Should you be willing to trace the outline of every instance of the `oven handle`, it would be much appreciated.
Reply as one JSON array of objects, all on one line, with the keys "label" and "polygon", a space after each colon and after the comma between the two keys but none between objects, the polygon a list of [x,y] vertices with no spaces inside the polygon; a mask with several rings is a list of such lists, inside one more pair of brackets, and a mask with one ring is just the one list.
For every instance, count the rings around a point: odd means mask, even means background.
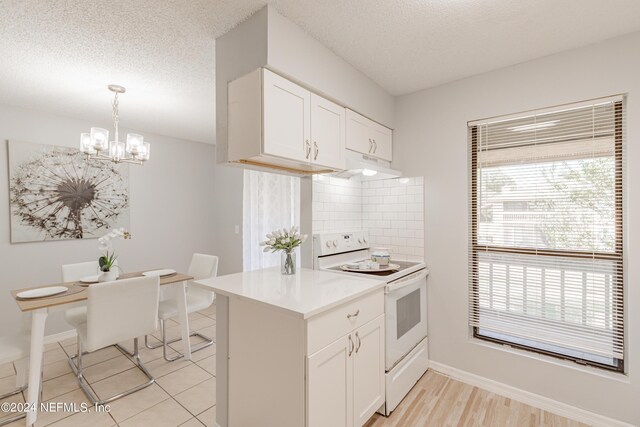
[{"label": "oven handle", "polygon": [[411,285],[419,281],[423,280],[428,276],[429,272],[426,268],[422,270],[414,273],[410,275],[390,283],[386,285],[385,290],[385,294]]}]

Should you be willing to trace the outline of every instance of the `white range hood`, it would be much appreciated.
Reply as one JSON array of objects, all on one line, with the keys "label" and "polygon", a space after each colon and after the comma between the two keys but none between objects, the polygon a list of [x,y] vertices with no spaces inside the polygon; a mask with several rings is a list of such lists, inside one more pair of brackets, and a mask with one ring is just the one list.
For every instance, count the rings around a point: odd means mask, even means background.
[{"label": "white range hood", "polygon": [[362,154],[348,149],[346,149],[345,160],[346,165],[345,170],[332,174],[333,176],[346,179],[371,180],[376,180],[398,178],[403,174],[397,170],[391,169],[389,162]]}]

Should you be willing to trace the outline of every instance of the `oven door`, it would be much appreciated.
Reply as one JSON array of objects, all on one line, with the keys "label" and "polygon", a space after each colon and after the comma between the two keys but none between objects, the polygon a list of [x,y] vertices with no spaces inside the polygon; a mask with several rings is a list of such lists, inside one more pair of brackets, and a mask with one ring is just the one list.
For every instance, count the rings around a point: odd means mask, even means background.
[{"label": "oven door", "polygon": [[427,270],[421,270],[388,284],[385,293],[386,341],[386,370],[388,371],[416,346],[419,342],[427,336],[427,305],[426,284]]}]

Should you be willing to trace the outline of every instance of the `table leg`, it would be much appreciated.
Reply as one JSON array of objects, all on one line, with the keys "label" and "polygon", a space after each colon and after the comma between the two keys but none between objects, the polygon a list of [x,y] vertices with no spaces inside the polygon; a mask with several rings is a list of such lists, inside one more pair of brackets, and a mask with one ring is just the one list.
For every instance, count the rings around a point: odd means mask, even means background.
[{"label": "table leg", "polygon": [[183,347],[184,360],[191,360],[191,348],[189,334],[190,336],[186,300],[186,293],[187,289],[186,282],[178,282],[176,286],[175,296],[177,304],[179,321],[180,321]]},{"label": "table leg", "polygon": [[31,341],[30,346],[30,357],[28,378],[27,401],[29,408],[33,408],[34,410],[27,412],[26,421],[26,426],[31,426],[36,422],[39,405],[39,396],[41,384],[42,363],[43,359],[44,341],[45,325],[48,314],[48,309],[44,308],[35,310],[32,314]]}]

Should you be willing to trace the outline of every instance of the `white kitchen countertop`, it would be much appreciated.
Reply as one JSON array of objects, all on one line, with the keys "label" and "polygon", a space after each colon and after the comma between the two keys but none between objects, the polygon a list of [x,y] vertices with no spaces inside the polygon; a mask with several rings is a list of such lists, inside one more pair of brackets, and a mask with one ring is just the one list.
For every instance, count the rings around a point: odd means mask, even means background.
[{"label": "white kitchen countertop", "polygon": [[385,281],[362,277],[354,277],[342,274],[303,268],[298,270],[296,274],[291,276],[283,276],[280,272],[280,267],[233,274],[195,281],[198,285],[212,289],[216,293],[231,297],[238,297],[266,304],[302,317],[306,319],[375,290],[382,288],[386,285]]}]

